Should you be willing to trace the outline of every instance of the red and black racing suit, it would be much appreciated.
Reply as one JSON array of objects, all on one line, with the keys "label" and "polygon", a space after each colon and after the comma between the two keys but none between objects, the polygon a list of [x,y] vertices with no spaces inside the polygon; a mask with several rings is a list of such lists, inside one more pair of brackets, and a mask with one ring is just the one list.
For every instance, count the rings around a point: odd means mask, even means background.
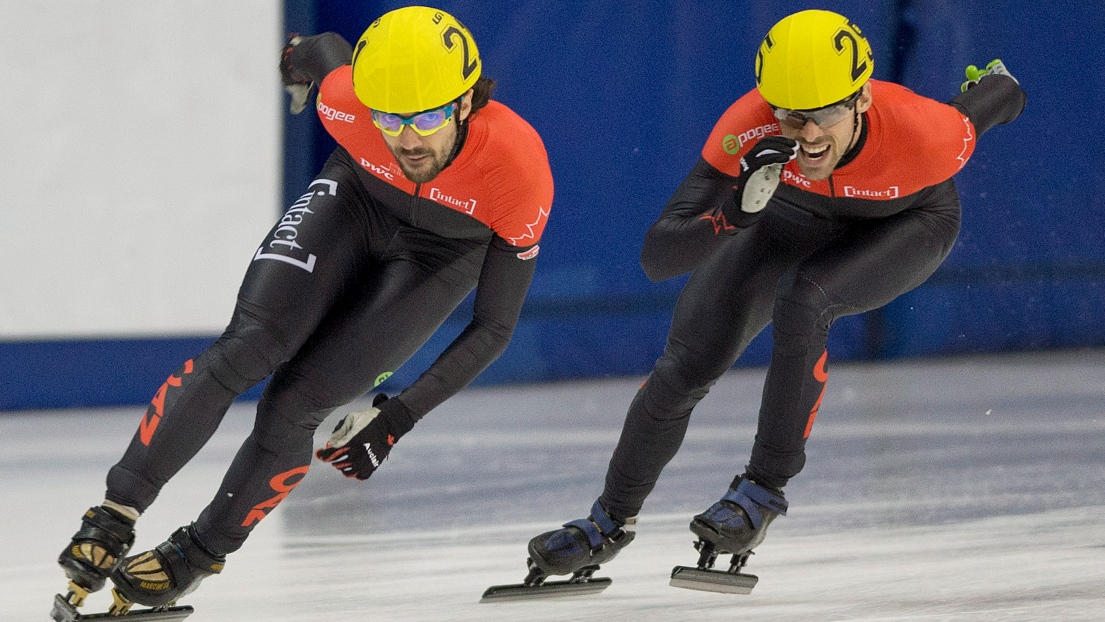
[{"label": "red and black racing suit", "polygon": [[784,167],[781,182],[757,223],[740,230],[726,223],[719,206],[732,200],[741,158],[763,135],[781,134],[777,120],[757,90],[735,101],[715,126],[697,163],[646,235],[640,260],[648,277],[656,281],[693,271],[678,300],[664,353],[630,405],[620,441],[611,459],[600,503],[616,520],[636,516],[663,469],[680,447],[692,409],[760,331],[772,323],[773,349],[763,391],[757,434],[746,472],[757,483],[780,489],[805,466],[804,447],[820,405],[827,377],[825,347],[829,328],[837,318],[878,308],[924,282],[950,253],[960,227],[960,203],[952,178],[972,154],[977,136],[993,126],[1014,119],[1024,106],[1024,92],[1007,76],[989,76],[947,105],[924,98],[899,85],[871,80],[873,105],[857,120],[861,136],[826,181],[806,179],[794,160]]},{"label": "red and black racing suit", "polygon": [[458,128],[458,147],[450,164],[433,181],[417,184],[405,178],[366,109],[353,94],[348,43],[329,33],[296,48],[297,61],[318,83],[317,115],[339,145],[300,199],[289,208],[252,256],[229,327],[211,347],[175,371],[154,397],[126,453],[107,477],[107,499],[145,511],[165,483],[209,440],[234,398],[271,374],[258,406],[254,429],[237,454],[217,494],[198,519],[196,536],[216,555],[238,550],[254,526],[302,479],[312,459],[313,432],[328,414],[374,387],[417,351],[475,287],[474,315],[467,327],[419,378],[396,397],[412,423],[468,384],[507,347],[533,274],[539,239],[548,218],[554,186],[545,147],[534,129],[506,106],[492,100]]}]

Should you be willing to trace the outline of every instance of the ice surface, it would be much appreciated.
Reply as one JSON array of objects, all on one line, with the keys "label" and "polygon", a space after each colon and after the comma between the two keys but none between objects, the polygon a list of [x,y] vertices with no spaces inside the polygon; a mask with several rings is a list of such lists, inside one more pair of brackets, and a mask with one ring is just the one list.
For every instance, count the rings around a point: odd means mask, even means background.
[{"label": "ice surface", "polygon": [[[737,596],[680,590],[666,585],[672,567],[696,562],[688,520],[716,500],[748,458],[764,370],[737,370],[726,375],[695,411],[686,441],[643,509],[636,541],[596,575],[613,577],[613,585],[600,595],[564,599],[479,604],[480,595],[489,585],[519,582],[525,575],[525,544],[532,535],[585,515],[597,495],[626,410],[641,378],[466,390],[433,412],[400,442],[380,472],[364,484],[318,463],[287,501],[259,526],[245,547],[228,560],[227,568],[183,601],[195,607],[194,622],[362,620],[554,620],[941,621],[1105,620],[1105,388],[1105,351],[832,366],[828,390],[810,441],[806,470],[789,485],[790,514],[777,520],[745,571],[761,577],[753,594]],[[0,621],[46,620],[54,593],[66,584],[54,559],[76,529],[83,509],[100,501],[106,470],[121,456],[143,408],[0,414]],[[140,522],[136,551],[150,548],[196,516],[215,490],[232,455],[251,426],[252,404],[235,405],[213,440],[168,486]],[[84,611],[102,610],[110,599],[105,592],[92,595]]]}]

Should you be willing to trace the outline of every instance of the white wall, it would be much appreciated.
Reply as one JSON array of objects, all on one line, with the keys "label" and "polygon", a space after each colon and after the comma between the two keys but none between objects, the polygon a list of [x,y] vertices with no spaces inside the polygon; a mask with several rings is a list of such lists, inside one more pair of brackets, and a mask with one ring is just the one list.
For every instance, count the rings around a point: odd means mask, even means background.
[{"label": "white wall", "polygon": [[282,41],[282,3],[277,0],[0,0],[0,23],[3,33],[0,56],[0,319],[0,340],[11,339],[218,334],[226,325],[247,261],[280,211],[281,95],[277,64]]}]

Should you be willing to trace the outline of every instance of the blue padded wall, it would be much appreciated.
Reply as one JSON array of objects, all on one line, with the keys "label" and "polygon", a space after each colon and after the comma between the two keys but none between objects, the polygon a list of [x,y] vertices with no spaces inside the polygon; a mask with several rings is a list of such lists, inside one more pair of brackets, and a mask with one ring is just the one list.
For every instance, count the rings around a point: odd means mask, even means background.
[{"label": "blue padded wall", "polygon": [[[511,346],[476,382],[534,382],[568,378],[645,374],[661,351],[682,278],[655,285],[646,280],[637,261],[643,234],[695,160],[715,120],[732,101],[753,87],[752,60],[763,34],[783,15],[809,7],[843,12],[861,26],[876,51],[876,78],[898,80],[921,94],[944,101],[956,94],[965,65],[1002,57],[1029,94],[1023,117],[984,136],[971,162],[957,177],[964,208],[963,232],[949,259],[930,281],[877,312],[839,321],[829,337],[831,361],[1105,345],[1105,150],[1105,130],[1096,115],[1105,96],[1105,74],[1093,69],[1105,24],[1105,4],[1034,3],[1005,0],[890,0],[810,3],[737,0],[647,2],[458,0],[436,3],[470,27],[483,53],[486,74],[499,82],[494,96],[524,116],[544,137],[556,182],[556,197],[526,309]],[[146,402],[164,377],[212,337],[203,339],[0,343],[0,409]],[[287,30],[308,33],[335,30],[354,42],[372,19],[402,3],[346,0],[286,0]],[[286,204],[299,195],[334,145],[310,113],[286,118]],[[467,303],[384,388],[397,391],[415,378],[463,327],[471,311]],[[770,334],[763,334],[737,365],[763,365],[770,354]]]}]

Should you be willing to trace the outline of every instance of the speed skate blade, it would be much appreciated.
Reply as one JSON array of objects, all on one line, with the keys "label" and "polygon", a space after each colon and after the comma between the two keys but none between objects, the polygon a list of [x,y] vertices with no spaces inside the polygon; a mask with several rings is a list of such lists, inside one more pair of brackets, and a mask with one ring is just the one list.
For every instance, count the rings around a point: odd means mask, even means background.
[{"label": "speed skate blade", "polygon": [[480,603],[509,600],[526,600],[530,599],[586,595],[600,592],[607,588],[613,581],[609,578],[598,578],[584,581],[556,581],[546,582],[536,586],[521,584],[491,586],[483,593]]},{"label": "speed skate blade", "polygon": [[83,614],[79,613],[65,597],[59,594],[55,596],[53,609],[51,613],[52,619],[56,622],[78,622],[88,620],[112,620],[116,622],[177,622],[186,618],[195,611],[191,606],[176,606],[163,609],[145,609],[133,610],[121,615],[113,615],[109,613]]},{"label": "speed skate blade", "polygon": [[677,566],[673,569],[669,585],[676,587],[695,590],[735,594],[750,594],[758,581],[758,577],[754,575],[727,572],[719,570],[711,570],[681,566]]}]

